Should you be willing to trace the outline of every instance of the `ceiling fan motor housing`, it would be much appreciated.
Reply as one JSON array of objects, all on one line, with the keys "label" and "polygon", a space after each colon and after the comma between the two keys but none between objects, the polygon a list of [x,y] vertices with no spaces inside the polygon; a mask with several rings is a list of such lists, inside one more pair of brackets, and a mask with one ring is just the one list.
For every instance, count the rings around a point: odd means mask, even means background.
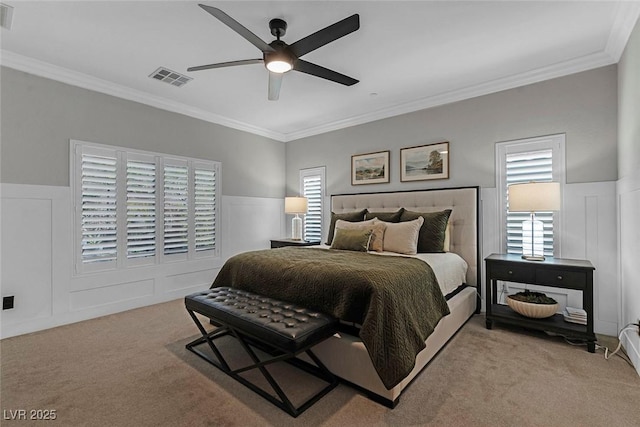
[{"label": "ceiling fan motor housing", "polygon": [[280,61],[285,62],[289,64],[293,67],[297,59],[289,47],[285,42],[279,40],[275,40],[268,44],[276,51],[272,52],[264,52],[263,55],[265,65],[273,61]]}]

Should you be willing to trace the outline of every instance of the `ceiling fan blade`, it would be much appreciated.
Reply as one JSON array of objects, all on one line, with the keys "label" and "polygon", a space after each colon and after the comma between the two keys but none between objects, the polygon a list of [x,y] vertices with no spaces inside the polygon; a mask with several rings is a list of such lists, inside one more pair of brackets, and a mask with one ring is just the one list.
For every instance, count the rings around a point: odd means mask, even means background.
[{"label": "ceiling fan blade", "polygon": [[293,69],[297,71],[312,75],[329,80],[348,86],[358,83],[360,81],[350,77],[312,63],[299,59],[298,59],[294,65]]},{"label": "ceiling fan blade", "polygon": [[284,73],[279,73],[269,72],[269,80],[268,95],[268,99],[274,101],[279,99],[279,95],[283,77]]},{"label": "ceiling fan blade", "polygon": [[200,7],[226,25],[251,43],[263,52],[271,52],[275,51],[272,47],[257,36],[245,27],[221,10],[217,8],[201,4],[199,4]]},{"label": "ceiling fan blade", "polygon": [[262,63],[265,61],[262,59],[249,59],[247,60],[242,60],[226,62],[197,66],[191,67],[187,69],[188,72],[205,70],[219,68],[235,66]]},{"label": "ceiling fan blade", "polygon": [[353,32],[359,29],[360,26],[358,13],[346,18],[297,41],[289,46],[291,50],[297,57],[299,57],[314,50]]}]

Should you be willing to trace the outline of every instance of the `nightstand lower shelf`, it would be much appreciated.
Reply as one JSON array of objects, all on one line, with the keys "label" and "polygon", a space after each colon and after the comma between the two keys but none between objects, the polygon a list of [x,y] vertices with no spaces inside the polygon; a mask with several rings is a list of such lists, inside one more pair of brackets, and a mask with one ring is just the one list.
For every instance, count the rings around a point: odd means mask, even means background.
[{"label": "nightstand lower shelf", "polygon": [[486,321],[486,327],[491,330],[494,320],[498,322],[503,321],[507,323],[530,329],[552,332],[571,338],[590,339],[596,338],[588,335],[586,325],[582,325],[569,322],[566,322],[561,314],[557,314],[545,319],[534,319],[523,316],[517,313],[506,305],[497,304],[493,304],[491,310],[491,315]]}]

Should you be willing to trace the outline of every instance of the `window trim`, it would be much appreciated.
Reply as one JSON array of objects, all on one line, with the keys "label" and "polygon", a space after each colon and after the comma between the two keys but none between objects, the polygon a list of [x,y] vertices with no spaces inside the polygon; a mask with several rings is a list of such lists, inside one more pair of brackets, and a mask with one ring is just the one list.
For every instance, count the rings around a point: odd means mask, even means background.
[{"label": "window trim", "polygon": [[506,200],[507,189],[506,178],[506,155],[511,154],[548,149],[552,149],[552,179],[560,184],[562,198],[560,211],[553,215],[553,223],[554,257],[560,257],[562,253],[562,213],[564,209],[564,188],[566,179],[565,162],[565,147],[566,135],[563,133],[501,142],[496,143],[495,155],[497,216],[498,220],[497,227],[499,239],[499,249],[501,253],[506,253],[506,231],[507,227]]},{"label": "window trim", "polygon": [[[110,271],[116,271],[139,266],[149,266],[188,261],[205,258],[210,259],[220,258],[221,254],[220,214],[221,206],[221,163],[217,161],[185,157],[76,140],[70,140],[70,181],[72,193],[73,222],[74,276]],[[115,155],[117,165],[116,174],[117,178],[116,191],[117,215],[116,219],[117,249],[116,261],[103,263],[99,262],[91,264],[83,262],[82,249],[82,155],[91,153]],[[156,194],[155,255],[139,258],[127,258],[127,170],[126,163],[129,158],[135,161],[142,158],[155,160],[156,184]],[[189,205],[189,230],[188,251],[184,254],[164,255],[164,167],[166,162],[179,162],[188,166]],[[215,171],[215,202],[214,206],[215,218],[215,248],[206,250],[195,251],[194,184],[195,169],[206,169]]]}]

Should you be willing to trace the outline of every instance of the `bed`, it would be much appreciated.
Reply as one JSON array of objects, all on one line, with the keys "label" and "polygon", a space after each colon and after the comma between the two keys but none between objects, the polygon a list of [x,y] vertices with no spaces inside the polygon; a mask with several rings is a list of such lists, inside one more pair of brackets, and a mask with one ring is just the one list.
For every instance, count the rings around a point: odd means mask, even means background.
[{"label": "bed", "polygon": [[[386,236],[396,235],[391,230],[421,227],[430,217],[449,210],[444,253],[397,254],[404,249],[386,250],[392,246],[392,238],[375,252],[367,253],[366,249],[373,249],[372,230],[368,228],[365,252],[329,249],[326,245],[316,248],[284,248],[240,254],[226,262],[212,287],[231,286],[323,311],[338,317],[345,327],[338,333],[312,349],[332,373],[377,401],[391,407],[396,405],[402,392],[455,333],[479,308],[479,295],[476,289],[479,283],[479,204],[478,187],[460,187],[447,189],[335,195],[331,197],[332,226],[337,218],[347,218],[354,212],[376,213],[375,226],[387,228]],[[344,238],[360,240],[362,228],[357,219],[351,221],[356,227],[341,221],[339,227],[330,227],[326,243],[333,243],[334,248],[340,248],[339,242],[353,242]],[[397,212],[421,213],[421,217],[400,222]],[[381,224],[376,222],[378,216],[399,219]]]}]

